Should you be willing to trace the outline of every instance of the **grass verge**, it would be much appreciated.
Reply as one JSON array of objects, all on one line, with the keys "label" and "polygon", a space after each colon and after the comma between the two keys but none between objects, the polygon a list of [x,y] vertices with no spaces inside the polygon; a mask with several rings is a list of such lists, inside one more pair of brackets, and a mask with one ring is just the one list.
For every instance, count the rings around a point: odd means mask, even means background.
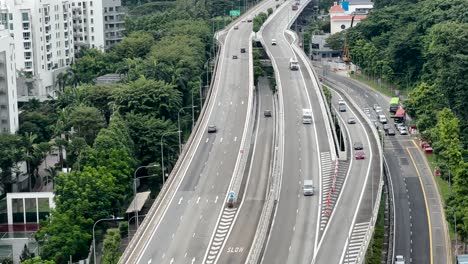
[{"label": "grass verge", "polygon": [[369,86],[373,89],[390,97],[391,97],[395,96],[393,91],[382,86],[383,87],[380,86],[372,80],[368,80],[367,78],[362,75],[354,73],[355,74],[350,74],[350,77],[365,84]]},{"label": "grass verge", "polygon": [[379,210],[376,223],[374,232],[367,251],[366,253],[365,262],[367,264],[380,264],[382,259],[382,255],[384,240],[384,216],[385,202],[386,194],[382,193]]}]

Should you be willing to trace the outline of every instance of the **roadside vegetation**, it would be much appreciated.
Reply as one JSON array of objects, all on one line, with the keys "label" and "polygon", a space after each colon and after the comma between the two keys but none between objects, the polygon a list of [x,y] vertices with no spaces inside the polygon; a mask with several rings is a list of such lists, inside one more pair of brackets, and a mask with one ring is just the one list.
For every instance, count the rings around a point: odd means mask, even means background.
[{"label": "roadside vegetation", "polygon": [[345,33],[336,34],[332,40],[338,46],[342,46],[343,36],[347,34],[350,47],[350,53],[354,63],[367,75],[379,76],[385,82],[392,83],[407,95],[404,107],[413,119],[423,139],[432,145],[435,153],[434,164],[440,168],[444,180],[448,182],[450,170],[452,190],[448,189],[447,183],[441,185],[445,204],[455,210],[446,210],[447,221],[453,226],[454,213],[456,214],[458,235],[465,243],[468,238],[468,110],[465,105],[468,100],[468,72],[468,54],[466,48],[468,44],[468,24],[466,18],[468,8],[464,0],[426,0],[422,1],[402,0],[383,0],[375,3],[375,10],[363,21]]},{"label": "roadside vegetation", "polygon": [[382,259],[384,247],[385,231],[385,202],[387,198],[385,192],[382,192],[382,194],[378,213],[373,235],[366,253],[365,262],[367,264],[378,264],[382,263]]},{"label": "roadside vegetation", "polygon": [[[164,133],[178,131],[178,113],[181,108],[194,105],[198,116],[200,109],[200,89],[204,93],[210,79],[216,48],[212,35],[232,20],[228,15],[232,7],[232,1],[191,1],[185,0],[153,2],[127,0],[123,1],[129,11],[126,23],[126,38],[105,53],[92,49],[84,50],[70,69],[57,77],[57,97],[44,102],[32,100],[21,108],[19,132],[15,135],[0,134],[0,185],[8,193],[22,172],[17,164],[25,161],[29,178],[27,190],[32,190],[48,182],[53,182],[56,208],[48,218],[42,222],[36,238],[40,243],[40,257],[25,259],[25,263],[67,263],[71,256],[74,261],[88,257],[92,236],[92,227],[97,220],[105,217],[122,215],[133,197],[132,186],[133,172],[139,165],[160,164],[161,155],[160,140]],[[121,234],[126,235],[127,225],[122,224],[119,232],[113,229],[107,232],[103,248],[103,263],[114,263],[118,259]],[[164,136],[164,155],[166,173],[170,172],[177,158],[179,150],[177,134]],[[142,175],[155,175],[157,180],[143,180],[142,185],[153,190],[152,197],[157,195],[162,181],[160,169],[149,172],[141,171]],[[94,85],[95,78],[108,73],[119,73],[123,81],[112,85]],[[191,133],[191,111],[180,111],[180,121],[184,139]],[[58,164],[47,164],[46,157],[53,153],[58,156]],[[237,9],[242,11],[253,5],[253,1],[241,1]],[[101,228],[116,226],[102,223],[97,228],[98,239],[104,237]],[[45,167],[46,176],[39,169],[42,163]],[[68,168],[70,173],[62,173],[63,168]]]}]

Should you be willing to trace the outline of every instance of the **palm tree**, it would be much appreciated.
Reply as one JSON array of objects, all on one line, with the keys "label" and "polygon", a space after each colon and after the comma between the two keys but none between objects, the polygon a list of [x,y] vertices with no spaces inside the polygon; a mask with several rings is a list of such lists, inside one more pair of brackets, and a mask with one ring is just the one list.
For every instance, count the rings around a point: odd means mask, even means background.
[{"label": "palm tree", "polygon": [[28,183],[28,188],[30,192],[31,190],[31,178],[32,174],[31,167],[31,163],[34,157],[34,147],[35,143],[34,143],[38,136],[37,135],[30,132],[25,134],[23,138],[23,142],[24,154],[25,154],[24,158],[26,161],[27,165]]},{"label": "palm tree", "polygon": [[46,181],[46,185],[50,179],[51,182],[52,180],[53,186],[54,189],[55,185],[55,178],[58,176],[59,170],[58,168],[54,166],[55,167],[49,167],[44,170],[48,173],[47,174],[45,177]]}]

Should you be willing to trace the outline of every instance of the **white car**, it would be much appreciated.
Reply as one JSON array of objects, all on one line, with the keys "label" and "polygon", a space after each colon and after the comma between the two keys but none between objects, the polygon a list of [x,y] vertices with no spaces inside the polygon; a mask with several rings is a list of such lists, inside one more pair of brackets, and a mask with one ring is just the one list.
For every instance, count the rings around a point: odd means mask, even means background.
[{"label": "white car", "polygon": [[271,41],[271,45],[277,45],[277,43],[276,39],[272,39]]},{"label": "white car", "polygon": [[405,260],[403,256],[401,255],[397,255],[395,258],[395,262],[393,263],[398,264],[405,264]]},{"label": "white car", "polygon": [[379,106],[377,106],[374,108],[376,113],[378,114],[382,112],[382,108]]},{"label": "white car", "polygon": [[400,125],[399,130],[400,135],[407,135],[408,133],[406,127],[402,126],[401,127]]}]

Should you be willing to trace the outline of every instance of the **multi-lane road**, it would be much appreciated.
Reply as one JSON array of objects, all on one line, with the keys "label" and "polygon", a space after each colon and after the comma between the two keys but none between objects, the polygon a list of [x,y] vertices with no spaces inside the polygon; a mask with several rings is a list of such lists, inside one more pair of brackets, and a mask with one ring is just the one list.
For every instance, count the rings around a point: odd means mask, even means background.
[{"label": "multi-lane road", "polygon": [[[382,161],[381,150],[375,128],[357,104],[351,102],[357,98],[345,96],[349,106],[346,112],[337,112],[345,140],[345,151],[338,151],[327,108],[315,75],[308,60],[295,43],[298,38],[287,29],[299,11],[291,11],[291,1],[282,2],[280,8],[275,8],[278,2],[271,0],[263,2],[218,35],[221,49],[210,99],[206,102],[205,111],[189,144],[158,204],[142,226],[121,259],[119,263],[246,263],[251,252],[271,182],[277,180],[279,184],[277,199],[262,253],[262,263],[352,263],[362,260],[370,238],[381,185]],[[396,224],[396,253],[405,255],[418,263],[425,263],[431,237],[417,242],[411,238],[413,231],[428,236],[429,232],[424,232],[425,198],[418,195],[417,186],[411,168],[403,167],[396,181],[395,199],[408,199],[402,202]],[[269,8],[274,8],[274,12],[257,35],[261,40],[275,70],[279,96],[275,97],[263,79],[255,89],[252,85],[253,76],[251,44],[252,24],[245,19]],[[233,208],[225,206],[228,194],[236,185],[241,185]],[[312,179],[315,187],[315,196],[303,196],[303,182]],[[365,160],[355,160],[353,144],[359,142],[364,146]],[[312,109],[312,124],[302,124],[302,109]],[[281,161],[273,160],[278,147],[274,143],[279,137],[283,143]],[[293,72],[288,65],[291,57],[299,61],[299,70]],[[272,179],[273,162],[280,162],[278,178]],[[344,94],[333,92],[332,109]],[[388,164],[401,165],[402,160],[388,158]],[[209,125],[217,126],[217,133],[206,133]],[[422,221],[416,227],[405,225],[406,222]],[[349,117],[355,117],[357,124],[346,124]],[[263,116],[264,110],[272,110],[273,117]],[[401,182],[403,173],[408,176]],[[245,47],[245,54],[239,51]],[[396,149],[398,144],[391,142]]]},{"label": "multi-lane road", "polygon": [[[252,30],[252,24],[243,22],[236,31],[231,27],[221,33],[219,37],[221,48],[216,77],[212,90],[212,94],[206,109],[206,114],[198,129],[183,161],[174,176],[176,179],[171,182],[172,192],[167,192],[162,200],[168,201],[157,208],[155,214],[146,219],[147,223],[143,225],[144,230],[134,239],[121,258],[120,263],[200,263],[205,260],[209,263],[210,254],[207,250],[215,233],[219,218],[223,216],[227,194],[230,190],[238,156],[245,154],[241,148],[241,143],[246,136],[251,137],[245,131],[248,126],[249,115],[253,106],[253,89],[251,89],[251,62],[250,37]],[[275,1],[267,1],[249,11],[249,13],[263,11],[275,5]],[[234,209],[222,221],[233,221],[238,211]],[[207,133],[207,128],[210,124],[217,126],[217,133]],[[247,53],[241,53],[240,48],[245,48]],[[249,196],[245,199],[256,199]],[[266,146],[269,142],[261,142]],[[263,138],[268,141],[268,137]]]},{"label": "multi-lane road", "polygon": [[[447,233],[442,206],[431,172],[413,139],[409,136],[385,137],[383,153],[388,166],[394,195],[393,199],[395,210],[394,234],[395,238],[394,255],[402,255],[413,263],[450,263]],[[375,114],[371,108],[375,104],[382,106],[384,113],[388,116],[388,98],[375,92],[354,80],[344,76],[326,71],[318,70],[326,74],[324,78],[326,84],[340,89],[347,94],[364,110],[364,108],[370,109],[370,117],[376,120]]]}]

